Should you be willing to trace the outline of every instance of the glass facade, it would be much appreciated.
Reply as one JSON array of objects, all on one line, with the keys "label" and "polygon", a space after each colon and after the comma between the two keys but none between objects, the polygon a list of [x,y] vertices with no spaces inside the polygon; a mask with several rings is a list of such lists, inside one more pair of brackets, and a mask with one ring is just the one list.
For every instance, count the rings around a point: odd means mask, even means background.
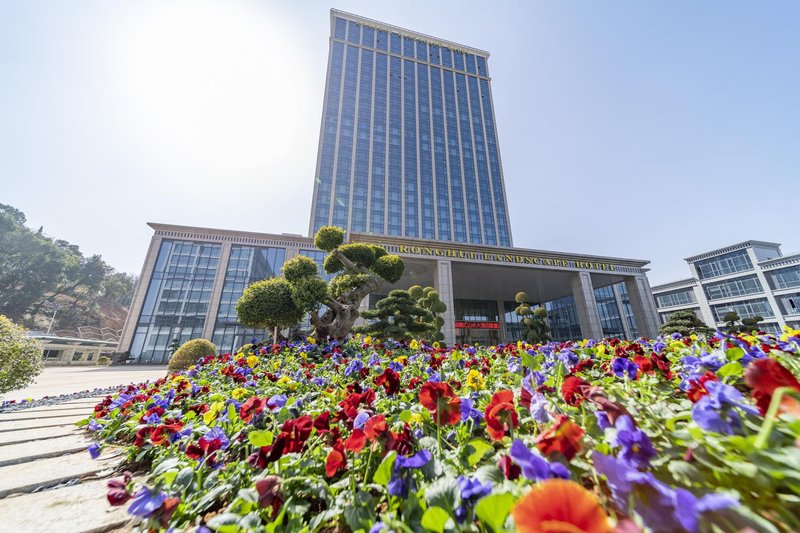
[{"label": "glass facade", "polygon": [[756,316],[760,316],[764,318],[775,317],[774,312],[766,298],[758,299],[712,306],[712,310],[718,322],[722,322],[725,315],[730,312],[736,312],[740,318],[751,318]]},{"label": "glass facade", "polygon": [[498,307],[496,301],[486,300],[476,300],[454,299],[454,312],[455,320],[459,321],[494,322],[498,322]]},{"label": "glass facade", "polygon": [[783,314],[788,315],[800,315],[800,292],[796,292],[791,294],[776,295],[776,298],[783,311]]},{"label": "glass facade", "polygon": [[169,348],[174,338],[180,343],[202,336],[222,245],[196,242],[164,240],[161,244],[152,276],[135,330],[130,352],[137,362],[147,364],[161,364],[167,362],[170,355]]},{"label": "glass facade", "polygon": [[235,307],[236,303],[248,286],[253,282],[280,275],[280,269],[285,260],[285,248],[269,247],[264,248],[238,245],[232,245],[229,257],[213,334],[212,341],[221,353],[232,352],[253,338],[261,340],[269,336],[271,332],[247,328],[238,323],[238,318]]},{"label": "glass facade", "polygon": [[694,303],[694,293],[693,289],[681,290],[655,295],[656,302],[658,307],[666,307]]},{"label": "glass facade", "polygon": [[746,250],[741,250],[725,254],[713,258],[695,262],[694,264],[697,270],[700,279],[706,279],[743,271],[752,270],[753,266]]},{"label": "glass facade", "polygon": [[511,246],[511,240],[486,57],[428,42],[422,37],[381,30],[334,15],[312,219],[312,232],[330,223],[357,232],[492,245]]},{"label": "glass facade", "polygon": [[744,277],[707,284],[704,289],[709,300],[715,300],[719,299],[746,295],[763,293],[763,289],[756,275],[752,275]]},{"label": "glass facade", "polygon": [[516,314],[515,310],[519,304],[514,302],[504,301],[504,320],[505,324],[504,339],[507,342],[515,342],[521,338],[522,325],[521,324],[521,317]]},{"label": "glass facade", "polygon": [[800,287],[800,266],[793,266],[788,268],[778,269],[770,272],[774,285],[776,289],[787,289]]},{"label": "glass facade", "polygon": [[559,299],[548,302],[545,305],[550,326],[550,333],[553,340],[558,341],[565,341],[582,338],[579,319],[578,318],[574,297],[570,295]]},{"label": "glass facade", "polygon": [[617,284],[621,301],[624,318],[627,322],[631,337],[629,340],[633,340],[639,337],[638,329],[626,285],[623,281],[622,283]]},{"label": "glass facade", "polygon": [[616,299],[613,286],[607,286],[594,289],[594,294],[603,330],[603,336],[608,337],[625,338],[625,332],[619,306]]}]

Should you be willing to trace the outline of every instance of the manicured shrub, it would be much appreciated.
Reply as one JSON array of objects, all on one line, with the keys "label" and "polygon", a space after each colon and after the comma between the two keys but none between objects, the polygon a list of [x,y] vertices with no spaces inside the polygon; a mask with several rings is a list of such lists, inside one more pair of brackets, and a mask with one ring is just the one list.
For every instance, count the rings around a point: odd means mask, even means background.
[{"label": "manicured shrub", "polygon": [[323,251],[329,252],[342,244],[344,239],[344,231],[340,228],[333,226],[324,226],[318,230],[315,236],[314,243],[317,248]]},{"label": "manicured shrub", "polygon": [[0,394],[19,389],[31,384],[36,376],[40,374],[43,368],[42,349],[37,341],[25,335],[25,329],[15,324],[4,315],[0,315]]},{"label": "manicured shrub", "polygon": [[201,358],[209,356],[216,355],[217,349],[215,345],[206,339],[193,339],[185,343],[177,349],[170,359],[168,366],[168,370],[173,371],[186,370],[191,366],[196,364]]},{"label": "manicured shrub", "polygon": [[290,284],[285,278],[280,277],[256,282],[252,284],[246,289],[236,305],[239,321],[246,326],[259,329],[266,328],[283,328],[292,326],[302,320],[303,314],[294,301]]},{"label": "manicured shrub", "polygon": [[97,360],[97,365],[100,366],[105,366],[109,365],[111,361],[109,357],[102,355],[104,356],[100,356]]},{"label": "manicured shrub", "polygon": [[371,268],[371,270],[390,283],[395,283],[401,279],[404,269],[404,262],[398,255],[386,255],[377,259]]},{"label": "manicured shrub", "polygon": [[318,274],[317,265],[314,260],[306,256],[298,255],[285,263],[281,269],[284,277],[289,283],[295,283],[304,278]]}]

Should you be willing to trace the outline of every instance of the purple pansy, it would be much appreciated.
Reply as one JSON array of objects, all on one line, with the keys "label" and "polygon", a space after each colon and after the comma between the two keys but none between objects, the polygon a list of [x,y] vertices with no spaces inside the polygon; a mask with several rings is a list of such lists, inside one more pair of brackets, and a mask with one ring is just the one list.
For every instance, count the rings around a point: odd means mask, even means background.
[{"label": "purple pansy", "polygon": [[551,478],[569,478],[569,471],[563,464],[556,462],[551,463],[537,453],[532,452],[521,440],[517,439],[511,444],[509,454],[514,461],[520,466],[523,476],[532,481],[540,481]]},{"label": "purple pansy", "polygon": [[637,468],[644,468],[649,466],[650,460],[655,457],[657,453],[647,435],[635,426],[630,416],[624,415],[617,419],[615,425],[617,431],[615,444],[621,447],[619,455],[619,459],[628,465]]},{"label": "purple pansy", "polygon": [[134,496],[128,509],[129,514],[143,518],[148,517],[162,506],[167,496],[165,492],[160,492],[156,493],[147,487],[142,487]]}]

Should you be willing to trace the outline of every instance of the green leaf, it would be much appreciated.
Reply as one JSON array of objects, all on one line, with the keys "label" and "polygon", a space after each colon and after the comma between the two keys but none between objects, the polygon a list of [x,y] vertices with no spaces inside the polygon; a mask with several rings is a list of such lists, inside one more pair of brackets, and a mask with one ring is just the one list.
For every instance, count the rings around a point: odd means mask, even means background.
[{"label": "green leaf", "polygon": [[743,357],[745,353],[743,349],[739,347],[734,347],[726,350],[726,355],[729,361],[737,361]]},{"label": "green leaf", "polygon": [[228,420],[232,421],[240,419],[239,418],[238,412],[237,410],[233,403],[232,403],[228,405],[227,412],[227,416]]},{"label": "green leaf", "polygon": [[373,478],[373,482],[386,487],[391,479],[392,471],[396,458],[396,452],[391,450],[384,458],[378,467]]},{"label": "green leaf", "polygon": [[240,516],[234,513],[223,513],[215,516],[208,521],[207,525],[212,529],[219,530],[221,526],[228,525],[233,525],[238,523]]},{"label": "green leaf", "polygon": [[408,423],[411,421],[412,413],[410,410],[406,409],[399,414],[399,419],[403,422]]},{"label": "green leaf", "polygon": [[466,450],[468,454],[468,462],[470,467],[473,467],[483,459],[489,452],[495,449],[488,443],[482,439],[477,438],[470,441],[467,445]]},{"label": "green leaf", "polygon": [[80,427],[88,425],[90,421],[91,416],[90,418],[82,419],[75,423],[76,426]]},{"label": "green leaf", "polygon": [[490,527],[494,531],[498,532],[503,530],[503,526],[509,513],[515,502],[515,497],[511,494],[505,492],[500,494],[493,494],[485,497],[479,500],[475,508],[476,515],[482,522]]},{"label": "green leaf", "polygon": [[717,372],[718,375],[724,378],[727,377],[737,377],[743,375],[743,367],[739,362],[735,361],[726,364],[721,367]]},{"label": "green leaf", "polygon": [[194,476],[195,474],[194,469],[190,467],[186,467],[180,471],[173,482],[172,487],[174,489],[180,490],[182,492],[190,488],[194,480]]},{"label": "green leaf", "polygon": [[427,529],[439,533],[443,533],[450,516],[445,510],[438,506],[434,506],[428,508],[422,516],[421,525]]},{"label": "green leaf", "polygon": [[271,445],[274,439],[274,435],[273,432],[266,430],[255,430],[248,433],[248,439],[251,444],[258,447],[267,446]]},{"label": "green leaf", "polygon": [[444,477],[436,480],[425,489],[425,499],[429,507],[436,506],[451,510],[455,510],[460,504],[460,488],[455,478],[449,477]]},{"label": "green leaf", "polygon": [[152,474],[153,476],[157,476],[162,474],[177,467],[179,463],[179,459],[175,457],[170,457],[161,462],[153,471]]}]

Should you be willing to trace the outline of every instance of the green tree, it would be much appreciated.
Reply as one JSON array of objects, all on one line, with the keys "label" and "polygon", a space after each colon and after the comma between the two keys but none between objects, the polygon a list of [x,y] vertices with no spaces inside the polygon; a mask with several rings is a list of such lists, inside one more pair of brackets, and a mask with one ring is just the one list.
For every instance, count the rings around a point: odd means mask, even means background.
[{"label": "green tree", "polygon": [[741,319],[741,324],[740,331],[743,333],[751,333],[760,329],[758,325],[763,319],[763,317],[757,315],[752,317]]},{"label": "green tree", "polygon": [[398,340],[423,336],[431,332],[432,314],[423,308],[408,290],[397,289],[390,292],[388,296],[378,301],[375,309],[364,311],[360,314],[363,318],[374,321],[356,328],[355,331],[384,339],[393,339]]},{"label": "green tree", "polygon": [[337,275],[328,283],[319,275],[314,261],[304,256],[298,256],[286,262],[282,268],[282,276],[265,282],[255,282],[258,286],[248,294],[253,285],[246,292],[236,306],[240,321],[250,327],[263,327],[267,324],[283,328],[295,325],[308,313],[317,339],[341,339],[349,334],[359,314],[358,308],[365,297],[382,286],[385,282],[394,283],[401,278],[405,265],[399,256],[389,255],[383,247],[364,243],[343,244],[344,232],[341,228],[327,226],[320,229],[315,236],[315,246],[328,253],[324,261],[324,268],[327,273]]},{"label": "green tree", "polygon": [[528,303],[528,295],[524,292],[518,292],[515,297],[515,301],[518,305],[514,311],[521,319],[522,330],[521,333],[522,339],[533,344],[542,344],[548,342],[551,338],[549,334],[550,329],[546,322],[547,314],[545,309],[540,306],[533,308]]},{"label": "green tree", "polygon": [[447,311],[447,307],[445,303],[441,301],[439,294],[433,287],[427,287],[423,288],[417,284],[408,289],[410,296],[414,299],[420,307],[428,312],[427,318],[420,318],[419,321],[426,321],[428,325],[428,331],[424,333],[430,341],[442,341],[445,336],[440,332],[444,324],[444,319],[440,316]]},{"label": "green tree", "polygon": [[740,320],[739,315],[735,311],[731,311],[724,314],[723,320],[726,324],[726,327],[729,333],[734,333],[739,330],[739,326],[737,324]]},{"label": "green tree", "polygon": [[168,371],[175,371],[186,370],[191,366],[196,364],[201,358],[216,355],[217,349],[215,345],[206,339],[192,339],[183,344],[171,355],[168,365]]},{"label": "green tree", "polygon": [[42,370],[43,366],[42,351],[37,341],[26,336],[24,328],[16,325],[5,316],[0,315],[0,394],[19,389],[29,385]]},{"label": "green tree", "polygon": [[671,314],[667,322],[659,328],[659,334],[667,336],[676,333],[686,336],[693,334],[698,334],[709,335],[714,333],[714,330],[710,328],[689,309],[684,311],[677,311]]}]

